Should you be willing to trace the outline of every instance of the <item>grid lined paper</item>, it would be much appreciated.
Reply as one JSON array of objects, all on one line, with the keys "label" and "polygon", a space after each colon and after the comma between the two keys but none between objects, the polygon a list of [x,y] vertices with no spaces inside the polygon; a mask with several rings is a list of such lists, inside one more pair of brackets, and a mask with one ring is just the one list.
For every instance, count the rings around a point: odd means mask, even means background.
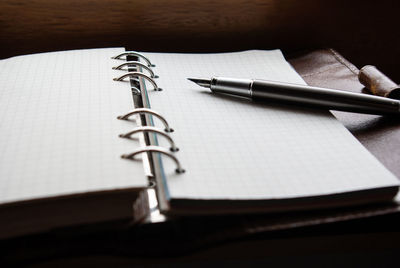
[{"label": "grid lined paper", "polygon": [[47,53],[16,57],[0,61],[0,138],[0,204],[24,200],[90,192],[142,187],[147,185],[141,162],[135,162],[121,159],[119,155],[131,152],[139,145],[135,142],[119,138],[118,134],[131,130],[136,126],[132,122],[117,120],[117,116],[125,113],[133,108],[132,96],[127,82],[115,82],[111,78],[121,75],[121,71],[115,71],[110,68],[122,62],[109,58],[122,52],[124,48],[110,48]]},{"label": "grid lined paper", "polygon": [[[186,171],[184,174],[176,174],[174,163],[167,158],[163,158],[169,194],[171,198],[205,199],[270,199],[325,195],[372,188],[399,185],[397,179],[376,160],[329,112],[309,110],[275,105],[260,105],[238,98],[215,95],[187,80],[188,77],[210,78],[216,76],[264,79],[305,84],[301,78],[286,61],[279,50],[273,51],[250,51],[235,53],[211,54],[170,54],[144,53],[156,64],[155,71],[160,77],[157,81],[163,92],[149,91],[151,107],[165,116],[175,131],[172,135],[180,151],[176,153]],[[159,142],[164,146],[170,146],[160,137]]]}]

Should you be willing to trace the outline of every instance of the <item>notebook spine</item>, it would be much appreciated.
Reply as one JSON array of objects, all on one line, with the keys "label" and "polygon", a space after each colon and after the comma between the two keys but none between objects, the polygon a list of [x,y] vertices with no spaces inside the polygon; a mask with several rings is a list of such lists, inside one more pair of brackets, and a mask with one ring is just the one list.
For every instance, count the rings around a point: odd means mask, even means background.
[{"label": "notebook spine", "polygon": [[[144,153],[150,154],[155,153],[169,157],[175,162],[176,166],[175,173],[181,173],[185,172],[175,154],[179,150],[170,134],[170,133],[174,131],[170,126],[164,116],[157,112],[151,109],[143,107],[139,107],[132,110],[123,115],[118,116],[117,119],[130,121],[134,121],[136,120],[131,118],[136,115],[146,115],[151,116],[151,122],[153,122],[152,118],[155,117],[159,119],[164,126],[164,129],[147,124],[147,120],[144,120],[144,124],[134,127],[131,131],[119,135],[120,138],[134,140],[136,139],[132,136],[138,133],[146,134],[151,133],[164,138],[169,142],[171,148],[165,148],[161,146],[146,143],[145,147],[140,147],[128,154],[121,155],[121,158],[131,160],[136,160],[137,155]],[[113,67],[112,69],[126,72],[122,75],[113,79],[115,81],[123,81],[127,78],[130,79],[132,91],[134,95],[143,95],[141,90],[146,90],[143,85],[147,82],[153,86],[155,91],[160,91],[162,90],[155,81],[158,77],[151,68],[156,66],[151,63],[150,59],[140,53],[133,51],[128,51],[112,57],[112,59],[125,60],[125,62]],[[144,63],[140,61],[141,58],[144,62]],[[131,60],[132,57],[136,60]]]}]

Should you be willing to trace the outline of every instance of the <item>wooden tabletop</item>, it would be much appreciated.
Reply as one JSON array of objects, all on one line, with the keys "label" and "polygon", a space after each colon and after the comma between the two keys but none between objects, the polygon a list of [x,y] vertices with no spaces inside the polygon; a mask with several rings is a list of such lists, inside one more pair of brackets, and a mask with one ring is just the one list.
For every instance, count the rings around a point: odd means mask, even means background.
[{"label": "wooden tabletop", "polygon": [[398,23],[397,18],[400,2],[383,0],[378,2],[355,0],[348,1],[288,0],[202,0],[119,0],[71,0],[65,1],[43,0],[1,0],[0,5],[0,59],[16,55],[48,51],[82,48],[120,46],[142,51],[192,51],[199,52],[239,50],[257,48],[263,49],[274,48],[281,48],[287,51],[296,51],[310,48],[333,47],[360,67],[366,64],[373,64],[395,80],[400,81],[400,70],[396,65],[395,60],[400,58],[400,50],[398,46],[400,37],[396,32]]}]

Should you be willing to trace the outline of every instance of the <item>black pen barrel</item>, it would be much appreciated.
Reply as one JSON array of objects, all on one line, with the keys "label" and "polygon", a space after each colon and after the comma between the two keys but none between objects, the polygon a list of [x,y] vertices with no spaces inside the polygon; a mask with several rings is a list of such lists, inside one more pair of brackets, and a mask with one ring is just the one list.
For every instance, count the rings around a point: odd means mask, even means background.
[{"label": "black pen barrel", "polygon": [[338,90],[287,83],[278,82],[272,81],[254,80],[251,87],[251,95],[253,100],[258,101],[275,101],[287,103],[291,103],[306,106],[325,108],[325,109],[355,112],[371,114],[400,114],[400,102],[397,100],[365,94],[355,93]]}]

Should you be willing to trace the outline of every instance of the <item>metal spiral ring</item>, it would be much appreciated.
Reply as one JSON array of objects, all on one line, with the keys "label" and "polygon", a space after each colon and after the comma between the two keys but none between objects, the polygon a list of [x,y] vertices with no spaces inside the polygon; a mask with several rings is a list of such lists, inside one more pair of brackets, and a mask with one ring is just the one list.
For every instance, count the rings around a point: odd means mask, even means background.
[{"label": "metal spiral ring", "polygon": [[171,153],[166,149],[162,147],[158,146],[148,146],[137,149],[136,151],[135,151],[129,154],[125,154],[121,156],[121,158],[133,160],[137,160],[135,158],[135,156],[141,153],[147,152],[151,152],[151,153],[155,152],[163,154],[168,156],[176,163],[177,167],[176,170],[175,168],[176,173],[184,173],[185,171],[182,167],[178,159]]},{"label": "metal spiral ring", "polygon": [[150,67],[154,67],[155,65],[151,63],[151,62],[147,57],[140,53],[133,51],[127,51],[115,56],[110,58],[115,59],[120,59],[124,56],[136,56],[140,58],[141,58],[146,61],[148,66]]},{"label": "metal spiral ring", "polygon": [[126,62],[114,67],[112,67],[112,69],[119,70],[126,70],[122,68],[126,66],[139,66],[143,68],[149,72],[151,76],[151,78],[158,78],[158,76],[156,76],[151,68],[144,64],[138,61],[129,61],[127,62]]},{"label": "metal spiral ring", "polygon": [[170,150],[173,152],[175,152],[179,150],[180,149],[176,147],[175,143],[171,137],[171,136],[159,129],[155,127],[151,126],[140,126],[142,127],[138,127],[133,130],[129,132],[124,134],[120,134],[119,137],[124,138],[131,138],[131,134],[132,135],[139,132],[151,132],[159,134],[167,138],[171,145]]},{"label": "metal spiral ring", "polygon": [[147,80],[154,86],[154,90],[157,91],[161,91],[162,89],[158,87],[157,83],[149,76],[141,72],[129,72],[117,78],[112,79],[115,81],[121,81],[128,77],[141,77]]},{"label": "metal spiral ring", "polygon": [[165,118],[160,114],[150,109],[146,108],[137,108],[121,116],[116,117],[121,120],[127,120],[131,115],[138,114],[142,114],[147,113],[157,117],[162,121],[165,127],[165,131],[168,132],[173,132],[173,129],[169,127],[169,125]]}]

